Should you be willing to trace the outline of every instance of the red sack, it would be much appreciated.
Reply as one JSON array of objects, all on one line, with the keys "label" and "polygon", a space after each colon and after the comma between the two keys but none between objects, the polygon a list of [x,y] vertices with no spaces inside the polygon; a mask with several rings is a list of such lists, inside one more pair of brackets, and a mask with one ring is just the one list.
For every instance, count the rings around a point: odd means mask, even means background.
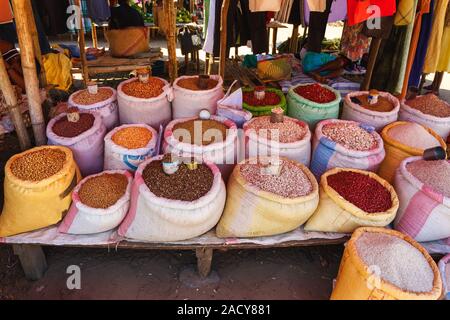
[{"label": "red sack", "polygon": [[377,6],[380,10],[380,17],[391,16],[396,12],[396,0],[347,0],[347,10],[348,22],[349,26],[365,21],[374,15],[374,10],[368,8],[371,6]]}]

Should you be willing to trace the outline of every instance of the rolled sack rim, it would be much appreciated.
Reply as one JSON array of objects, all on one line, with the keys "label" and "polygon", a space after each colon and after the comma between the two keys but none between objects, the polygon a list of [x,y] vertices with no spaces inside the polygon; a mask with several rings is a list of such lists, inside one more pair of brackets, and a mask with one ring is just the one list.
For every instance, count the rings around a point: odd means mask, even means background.
[{"label": "rolled sack rim", "polygon": [[391,94],[387,92],[379,92],[379,95],[388,99],[392,103],[394,103],[394,107],[393,110],[385,112],[375,111],[367,109],[359,105],[352,102],[351,98],[366,94],[369,94],[369,91],[357,91],[355,92],[351,92],[346,95],[344,99],[344,108],[348,107],[356,111],[369,116],[378,116],[383,117],[398,116],[400,109],[400,103],[398,99]]}]

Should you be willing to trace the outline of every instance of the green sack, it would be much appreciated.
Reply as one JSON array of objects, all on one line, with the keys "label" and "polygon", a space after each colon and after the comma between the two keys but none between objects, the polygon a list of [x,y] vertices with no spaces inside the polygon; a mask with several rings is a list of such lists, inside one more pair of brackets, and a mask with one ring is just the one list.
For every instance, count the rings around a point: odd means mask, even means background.
[{"label": "green sack", "polygon": [[[268,88],[267,87],[266,92],[273,92],[277,94],[281,99],[280,103],[278,105],[260,106],[251,106],[243,102],[243,109],[247,110],[247,111],[251,112],[254,117],[261,116],[269,115],[271,114],[271,110],[278,107],[282,108],[285,112],[286,114],[287,109],[287,105],[286,98],[284,94],[281,90],[273,88]],[[243,91],[244,93],[253,91],[253,89],[251,88],[244,88]]]}]

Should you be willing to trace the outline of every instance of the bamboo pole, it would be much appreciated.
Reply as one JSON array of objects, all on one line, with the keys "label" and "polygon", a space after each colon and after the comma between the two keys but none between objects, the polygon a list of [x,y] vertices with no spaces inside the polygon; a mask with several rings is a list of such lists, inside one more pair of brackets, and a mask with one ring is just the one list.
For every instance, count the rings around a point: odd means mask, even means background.
[{"label": "bamboo pole", "polygon": [[365,76],[362,84],[360,90],[363,91],[368,91],[370,86],[371,81],[375,65],[379,50],[382,40],[381,38],[372,38],[369,54],[369,58]]},{"label": "bamboo pole", "polygon": [[95,23],[93,22],[92,21],[91,28],[91,34],[93,46],[93,48],[98,48],[97,29],[97,27]]},{"label": "bamboo pole", "polygon": [[41,102],[39,87],[39,83],[36,71],[35,56],[33,46],[33,42],[29,26],[31,22],[30,22],[27,14],[25,1],[21,0],[12,0],[17,32],[20,49],[21,61],[25,83],[27,97],[28,99],[29,109],[36,145],[43,145],[47,143],[45,123]]},{"label": "bamboo pole", "polygon": [[220,53],[219,70],[219,74],[222,78],[223,80],[225,77],[225,72],[227,56],[227,31],[228,13],[230,4],[230,0],[224,0],[222,5],[221,12],[220,36]]},{"label": "bamboo pole", "polygon": [[45,71],[44,62],[41,51],[37,29],[32,5],[31,0],[26,0],[27,13],[29,21],[30,30],[32,37],[33,41],[33,45],[35,56],[40,66],[40,81],[41,87],[46,87],[47,85],[46,73]]},{"label": "bamboo pole", "polygon": [[82,11],[81,2],[80,0],[75,0],[75,5],[79,7],[80,11],[79,20],[80,27],[78,30],[78,40],[80,51],[80,55],[82,67],[83,81],[85,86],[86,86],[88,81],[89,81],[89,74],[88,70],[86,54],[85,47],[85,38],[83,22],[83,15]]},{"label": "bamboo pole", "polygon": [[23,121],[22,115],[18,105],[17,97],[14,89],[10,81],[3,58],[0,52],[0,89],[2,92],[5,99],[8,110],[16,131],[18,137],[21,150],[25,150],[30,148],[31,144],[26,127]]},{"label": "bamboo pole", "polygon": [[168,24],[166,35],[168,49],[169,63],[169,77],[172,84],[178,76],[178,65],[176,53],[176,18],[174,0],[163,0],[163,9],[165,13],[166,20]]}]

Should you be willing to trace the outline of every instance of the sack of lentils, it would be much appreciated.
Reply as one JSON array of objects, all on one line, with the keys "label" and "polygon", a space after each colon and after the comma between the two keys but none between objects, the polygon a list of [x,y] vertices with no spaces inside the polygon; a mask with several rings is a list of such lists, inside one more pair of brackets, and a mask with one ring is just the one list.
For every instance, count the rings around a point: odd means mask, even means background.
[{"label": "sack of lentils", "polygon": [[423,247],[411,238],[397,231],[384,228],[364,227],[356,230],[345,247],[334,289],[331,295],[331,300],[439,300],[443,287],[438,268],[435,262]]},{"label": "sack of lentils", "polygon": [[122,221],[128,212],[131,194],[131,184],[133,179],[132,174],[125,170],[110,170],[86,177],[77,185],[73,191],[72,196],[73,201],[69,210],[58,228],[58,232],[73,234],[92,234],[104,232],[116,228]]},{"label": "sack of lentils", "polygon": [[313,138],[312,150],[311,170],[318,180],[320,180],[321,175],[328,170],[337,167],[358,169],[372,171],[376,172],[385,155],[383,142],[379,134],[375,131],[373,127],[363,125],[357,122],[342,120],[331,119],[321,121],[317,126],[315,130],[315,134]]},{"label": "sack of lentils", "polygon": [[161,125],[166,125],[171,119],[172,115],[171,111],[172,91],[169,83],[163,79],[155,77],[150,77],[146,83],[141,82],[138,78],[132,78],[121,83],[118,87],[118,97],[120,124],[137,124],[144,123],[149,125],[158,130]]},{"label": "sack of lentils", "polygon": [[125,170],[136,171],[137,167],[145,160],[154,156],[157,149],[158,133],[151,127],[144,124],[138,124],[134,125],[123,125],[114,129],[104,137],[105,145],[104,170],[117,170],[121,169]]},{"label": "sack of lentils", "polygon": [[315,128],[317,123],[325,119],[337,119],[339,116],[339,105],[341,100],[341,96],[339,92],[328,86],[316,83],[314,84],[301,84],[290,88],[287,97],[288,116],[307,122],[311,130]]},{"label": "sack of lentils", "polygon": [[237,128],[233,122],[225,118],[216,116],[212,116],[208,119],[202,119],[196,117],[174,120],[167,125],[164,134],[164,152],[178,154],[185,157],[192,156],[198,157],[215,163],[219,168],[226,182],[233,169],[237,160],[238,145]]},{"label": "sack of lentils", "polygon": [[394,185],[398,193],[400,204],[399,210],[394,225],[395,229],[407,234],[416,240],[422,242],[450,238],[450,162],[446,160],[441,160],[427,161],[420,157],[412,157],[404,160],[400,165],[396,173]]},{"label": "sack of lentils", "polygon": [[445,140],[450,134],[450,104],[431,93],[430,94],[419,96],[413,99],[405,101],[402,104],[399,115],[399,120],[415,122],[423,125],[433,130]]},{"label": "sack of lentils", "polygon": [[75,107],[80,110],[93,111],[100,114],[107,129],[110,130],[119,124],[119,114],[117,102],[117,93],[115,89],[108,87],[100,87],[96,94],[91,94],[87,89],[78,91],[72,94],[69,98],[68,102],[70,107]]},{"label": "sack of lentils", "polygon": [[443,282],[444,292],[444,299],[446,300],[450,300],[450,254],[449,254],[440,260],[438,265]]},{"label": "sack of lentils", "polygon": [[211,114],[215,114],[217,109],[217,102],[224,97],[223,85],[223,81],[221,77],[217,75],[212,75],[207,79],[202,79],[202,77],[196,76],[183,76],[175,80],[173,84],[173,99],[172,103],[173,119],[178,119],[196,116],[203,109],[208,110]]},{"label": "sack of lentils", "polygon": [[386,92],[377,92],[377,101],[372,104],[369,100],[369,91],[359,91],[357,92],[352,92],[346,95],[344,99],[343,112],[341,118],[345,120],[350,120],[373,126],[378,133],[387,125],[398,120],[398,116],[400,108],[400,104],[397,98]]},{"label": "sack of lentils", "polygon": [[0,217],[0,237],[5,237],[46,227],[58,223],[69,208],[71,201],[71,192],[81,178],[79,171],[73,157],[72,152],[69,148],[57,146],[43,146],[31,149],[11,157],[6,164],[5,169],[4,192],[4,204],[2,213]]},{"label": "sack of lentils", "polygon": [[212,229],[217,223],[223,211],[226,195],[226,189],[219,170],[212,162],[202,162],[198,158],[192,162],[179,161],[168,155],[162,155],[147,160],[141,164],[136,172],[132,190],[130,211],[119,228],[119,235],[132,239],[144,241],[178,241],[190,239],[201,235]]},{"label": "sack of lentils", "polygon": [[395,173],[401,162],[405,159],[412,156],[422,156],[425,149],[427,149],[440,146],[446,150],[446,144],[442,138],[431,129],[416,123],[410,122],[398,121],[387,126],[382,130],[381,135],[383,139],[385,148],[386,156],[379,168],[378,173],[381,177],[390,183],[394,182]]},{"label": "sack of lentils", "polygon": [[[251,112],[254,117],[266,115],[270,115],[272,109],[277,108],[282,108],[286,113],[287,107],[286,98],[284,94],[281,90],[274,88],[257,87],[253,89],[251,88],[243,88],[243,109]],[[262,94],[259,92],[263,92]]]},{"label": "sack of lentils", "polygon": [[102,117],[97,112],[75,112],[75,116],[73,113],[64,113],[54,118],[48,123],[46,131],[49,145],[59,145],[68,147],[72,150],[74,159],[78,165],[82,175],[86,176],[103,171],[104,139],[106,132],[106,128],[102,121]]},{"label": "sack of lentils", "polygon": [[322,177],[320,183],[320,202],[318,207],[305,226],[306,231],[338,232],[345,233],[350,233],[359,227],[366,226],[371,226],[384,227],[391,223],[394,219],[399,206],[399,201],[396,193],[393,187],[374,173],[362,170],[352,169],[335,168],[326,172]]},{"label": "sack of lentils", "polygon": [[278,122],[271,121],[271,116],[261,116],[248,121],[244,125],[246,157],[269,156],[280,156],[297,161],[308,167],[310,163],[311,151],[311,133],[306,123],[296,119],[288,117],[282,117],[282,121]]},{"label": "sack of lentils", "polygon": [[319,200],[318,185],[313,175],[303,164],[284,158],[261,157],[247,159],[236,166],[228,182],[226,207],[216,230],[217,236],[222,238],[233,237],[255,237],[276,235],[294,230],[306,222],[318,206]]}]

